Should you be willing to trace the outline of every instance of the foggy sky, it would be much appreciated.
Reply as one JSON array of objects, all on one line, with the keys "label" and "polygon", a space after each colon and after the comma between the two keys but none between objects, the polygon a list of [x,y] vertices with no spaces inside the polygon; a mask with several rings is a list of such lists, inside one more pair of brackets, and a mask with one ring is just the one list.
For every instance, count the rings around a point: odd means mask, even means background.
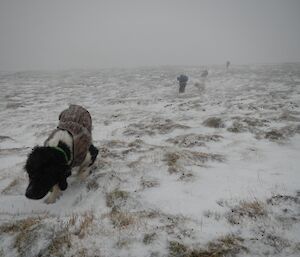
[{"label": "foggy sky", "polygon": [[300,0],[189,0],[147,0],[93,0],[18,0],[0,0],[0,70],[60,69],[145,66],[168,65],[188,65],[223,64],[228,60],[236,64],[253,63],[300,62]]}]

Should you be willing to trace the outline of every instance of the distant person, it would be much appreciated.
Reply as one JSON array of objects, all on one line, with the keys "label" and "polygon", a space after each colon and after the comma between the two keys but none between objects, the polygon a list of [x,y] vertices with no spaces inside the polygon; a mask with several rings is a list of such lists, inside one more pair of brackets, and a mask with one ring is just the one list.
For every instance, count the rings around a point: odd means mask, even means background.
[{"label": "distant person", "polygon": [[226,69],[228,70],[231,63],[229,62],[231,61],[227,61],[226,64]]},{"label": "distant person", "polygon": [[188,78],[188,76],[182,74],[182,76],[181,74],[178,78],[177,76],[177,80],[179,83],[179,93],[183,93],[185,92],[185,88],[187,84]]},{"label": "distant person", "polygon": [[208,75],[208,71],[206,70],[205,70],[201,73],[200,78],[201,76],[201,81],[199,81],[197,80],[194,84],[195,87],[198,88],[198,89],[200,93],[204,92],[205,88],[205,85],[206,79]]},{"label": "distant person", "polygon": [[208,76],[208,72],[209,71],[205,70],[201,73],[201,78],[206,78]]},{"label": "distant person", "polygon": [[197,80],[196,82],[195,80],[194,86],[198,89],[200,93],[204,92],[205,88],[205,82]]}]

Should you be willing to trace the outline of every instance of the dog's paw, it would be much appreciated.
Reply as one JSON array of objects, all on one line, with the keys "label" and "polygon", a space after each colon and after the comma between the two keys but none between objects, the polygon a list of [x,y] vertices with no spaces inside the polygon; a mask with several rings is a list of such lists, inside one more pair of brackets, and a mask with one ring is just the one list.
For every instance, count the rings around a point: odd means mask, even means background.
[{"label": "dog's paw", "polygon": [[55,203],[57,198],[55,198],[50,196],[48,197],[44,200],[44,203],[48,204],[52,204]]},{"label": "dog's paw", "polygon": [[60,197],[62,193],[58,187],[56,185],[53,190],[50,194],[45,200],[44,203],[48,204],[52,204],[56,202],[56,200]]},{"label": "dog's paw", "polygon": [[78,172],[78,176],[79,180],[83,181],[84,180],[90,175],[91,169],[90,168],[86,169],[86,170],[82,172],[82,170],[79,174]]}]

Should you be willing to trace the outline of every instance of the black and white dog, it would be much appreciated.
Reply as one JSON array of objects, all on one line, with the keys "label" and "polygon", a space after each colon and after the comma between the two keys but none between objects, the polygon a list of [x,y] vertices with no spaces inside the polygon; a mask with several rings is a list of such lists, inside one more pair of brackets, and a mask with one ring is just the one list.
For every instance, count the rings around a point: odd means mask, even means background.
[{"label": "black and white dog", "polygon": [[98,149],[92,143],[91,131],[92,127],[92,122],[91,117],[88,111],[82,107],[77,105],[70,105],[70,107],[62,112],[59,117],[59,125],[52,133],[45,142],[43,146],[36,146],[29,155],[25,167],[25,169],[29,176],[29,184],[26,190],[25,196],[30,199],[40,199],[46,196],[49,191],[52,191],[45,202],[48,203],[54,203],[64,189],[68,188],[67,177],[71,175],[71,171],[73,167],[79,167],[78,172],[79,178],[84,179],[89,175],[91,166],[95,161],[98,154]]}]

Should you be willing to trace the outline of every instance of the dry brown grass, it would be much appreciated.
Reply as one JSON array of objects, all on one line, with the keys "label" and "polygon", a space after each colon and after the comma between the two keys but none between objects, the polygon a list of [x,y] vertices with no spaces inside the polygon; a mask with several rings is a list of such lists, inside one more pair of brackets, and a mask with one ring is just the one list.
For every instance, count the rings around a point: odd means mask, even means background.
[{"label": "dry brown grass", "polygon": [[[72,237],[76,236],[80,239],[83,239],[89,231],[92,226],[94,220],[94,216],[92,211],[88,211],[81,215],[72,214],[66,224],[61,224],[58,231],[55,231],[53,237],[49,240],[49,244],[45,248],[40,251],[38,256],[49,257],[64,257],[66,252],[72,247]],[[87,256],[87,249],[83,248],[77,251],[75,256],[80,256],[84,257]]]},{"label": "dry brown grass", "polygon": [[117,140],[108,140],[110,141],[104,142],[104,145],[109,148],[118,148],[127,147],[127,143],[123,141]]},{"label": "dry brown grass", "polygon": [[156,134],[166,134],[171,132],[176,129],[188,129],[189,127],[187,126],[175,123],[172,120],[168,119],[155,118],[153,119],[147,123],[134,123],[129,125],[127,129],[123,132],[124,135],[131,136],[142,136],[147,135],[152,136]]},{"label": "dry brown grass", "polygon": [[185,245],[180,243],[176,241],[173,241],[169,242],[169,257],[189,257],[189,249]]},{"label": "dry brown grass", "polygon": [[296,195],[297,196],[283,195],[277,194],[279,195],[275,195],[267,199],[267,204],[276,205],[277,205],[283,202],[291,202],[300,204],[300,196]]},{"label": "dry brown grass", "polygon": [[187,126],[175,123],[171,120],[169,119],[167,119],[162,122],[155,123],[148,126],[151,130],[155,130],[159,132],[158,133],[162,134],[166,134],[171,132],[172,131],[176,129],[188,129],[189,127]]},{"label": "dry brown grass", "polygon": [[272,129],[266,132],[260,134],[263,134],[261,135],[257,135],[257,138],[263,138],[261,137],[274,141],[280,141],[285,140],[295,135],[300,133],[300,125],[290,125],[277,129]]},{"label": "dry brown grass", "polygon": [[184,167],[193,165],[200,166],[204,166],[205,163],[209,161],[216,161],[221,162],[225,160],[225,158],[223,155],[207,153],[193,151],[187,150],[180,150],[182,151],[172,152],[167,152],[164,156],[164,161],[167,162],[169,172],[172,173],[184,172],[185,171]]},{"label": "dry brown grass", "polygon": [[173,241],[169,243],[169,257],[216,257],[235,256],[243,251],[247,253],[247,248],[242,245],[243,239],[234,235],[226,235],[208,243],[204,248],[200,249],[191,249],[183,244]]},{"label": "dry brown grass", "polygon": [[19,232],[20,233],[28,231],[31,227],[40,223],[41,219],[40,217],[36,218],[30,217],[28,218],[16,221],[12,223],[6,223],[0,226],[0,233],[15,233]]},{"label": "dry brown grass", "polygon": [[163,159],[167,162],[168,168],[169,173],[175,173],[180,172],[180,167],[177,162],[180,158],[180,155],[177,153],[166,153],[165,155],[165,159]]},{"label": "dry brown grass", "polygon": [[207,249],[204,250],[192,251],[190,257],[216,257],[231,256],[235,256],[242,251],[243,251],[247,252],[247,248],[242,245],[243,241],[245,241],[241,238],[233,235],[226,235],[226,236],[219,238],[215,241],[209,242],[207,246]]},{"label": "dry brown grass", "polygon": [[67,223],[67,226],[70,227],[75,226],[76,223],[78,219],[78,215],[76,214],[72,214],[70,218]]},{"label": "dry brown grass", "polygon": [[88,250],[86,248],[82,248],[78,250],[74,256],[75,257],[85,257],[90,256],[88,254]]},{"label": "dry brown grass", "polygon": [[4,136],[0,135],[0,142],[7,140],[15,141],[10,137],[8,136]]},{"label": "dry brown grass", "polygon": [[155,239],[157,236],[157,234],[155,233],[151,233],[149,234],[145,234],[143,239],[143,243],[147,245],[151,244]]},{"label": "dry brown grass", "polygon": [[20,179],[19,178],[15,178],[10,184],[1,191],[1,193],[5,194],[9,193],[12,189],[20,183]]},{"label": "dry brown grass", "polygon": [[122,212],[118,210],[113,209],[110,214],[109,216],[111,220],[113,225],[118,228],[120,229],[124,229],[131,225],[135,223],[136,217],[133,215],[127,212]]},{"label": "dry brown grass", "polygon": [[72,247],[71,238],[71,234],[69,231],[65,230],[63,231],[61,231],[55,235],[48,246],[40,252],[38,256],[49,257],[54,257],[52,256],[59,257],[64,257],[65,255],[66,250],[71,248]]},{"label": "dry brown grass", "polygon": [[108,158],[109,159],[122,158],[123,156],[115,150],[111,149],[108,148],[104,146],[105,147],[100,147],[99,150],[99,156],[100,156],[102,160],[103,158],[106,159]]},{"label": "dry brown grass", "polygon": [[284,249],[291,246],[290,242],[286,239],[280,236],[274,235],[276,234],[267,233],[266,234],[265,233],[261,239],[260,239],[265,245],[269,245],[270,246],[274,249],[276,253],[279,253],[283,251],[283,249]]},{"label": "dry brown grass", "polygon": [[93,180],[89,181],[86,185],[86,186],[89,192],[90,191],[96,191],[99,187],[99,185],[97,181],[96,180]]},{"label": "dry brown grass", "polygon": [[[9,234],[13,236],[14,240],[11,246],[16,249],[19,257],[31,256],[33,250],[40,236],[45,237],[47,245],[38,251],[37,256],[50,257],[64,257],[66,252],[72,247],[72,237],[76,236],[81,239],[85,237],[92,225],[94,220],[93,212],[89,211],[79,216],[76,214],[71,215],[67,223],[64,222],[55,221],[55,225],[58,222],[60,223],[54,229],[53,226],[48,227],[45,222],[41,223],[46,217],[33,217],[24,219],[10,223],[3,224],[0,228],[0,234]],[[87,256],[83,252],[77,256]]]},{"label": "dry brown grass", "polygon": [[138,160],[133,161],[126,165],[130,168],[136,168],[140,165],[142,164],[142,160],[146,158],[143,156],[142,156],[137,159]]},{"label": "dry brown grass", "polygon": [[129,193],[121,190],[115,190],[111,192],[106,194],[106,203],[108,207],[115,208],[119,207],[120,204],[124,201],[126,201],[129,196]]},{"label": "dry brown grass", "polygon": [[13,245],[13,247],[17,249],[19,256],[25,256],[30,248],[32,243],[33,242],[37,239],[38,235],[38,228],[40,227],[42,218],[38,217],[31,217],[24,219],[20,220],[10,223],[3,224],[0,228],[0,233],[3,234],[7,233],[10,234],[16,234]]},{"label": "dry brown grass", "polygon": [[211,117],[207,119],[203,122],[203,125],[208,127],[215,128],[221,128],[225,127],[225,126],[221,118],[215,117]]},{"label": "dry brown grass", "polygon": [[144,141],[140,139],[137,139],[133,141],[128,144],[128,147],[140,148],[142,144],[143,146],[144,142]]},{"label": "dry brown grass", "polygon": [[208,211],[204,211],[203,215],[208,218],[213,218],[218,221],[219,219],[220,221],[221,215],[221,214],[215,211],[214,211],[206,210]]},{"label": "dry brown grass", "polygon": [[229,213],[227,215],[227,219],[229,223],[234,224],[239,224],[241,223],[243,218],[248,218],[255,219],[266,216],[267,212],[265,206],[262,202],[258,201],[254,200],[256,201],[249,202],[245,201],[241,201],[239,205],[231,209]]},{"label": "dry brown grass", "polygon": [[82,215],[82,220],[80,222],[79,228],[77,230],[74,234],[78,236],[78,237],[82,239],[85,236],[92,224],[94,219],[94,216],[92,212],[90,211],[86,212]]},{"label": "dry brown grass", "polygon": [[225,158],[224,156],[219,154],[215,154],[199,152],[187,152],[189,159],[193,160],[194,161],[200,161],[202,163],[209,161],[216,161],[221,162],[225,160]]},{"label": "dry brown grass", "polygon": [[249,129],[242,123],[237,121],[234,121],[230,127],[226,129],[230,132],[237,133],[245,132]]},{"label": "dry brown grass", "polygon": [[160,184],[158,180],[153,180],[155,179],[149,180],[151,179],[146,179],[142,178],[141,183],[142,190],[143,189],[150,188],[159,186]]},{"label": "dry brown grass", "polygon": [[281,131],[273,129],[274,130],[269,131],[265,133],[265,137],[266,139],[275,140],[279,140],[284,139],[284,135]]},{"label": "dry brown grass", "polygon": [[185,135],[181,135],[174,137],[176,138],[171,138],[167,140],[166,141],[182,147],[190,148],[196,146],[205,146],[205,142],[209,142],[214,141],[212,142],[221,141],[219,140],[223,137],[219,135],[211,135],[191,134],[187,134]]},{"label": "dry brown grass", "polygon": [[[7,233],[16,234],[13,245],[12,245],[17,251],[20,257],[25,256],[29,256],[35,243],[40,235],[40,233],[44,228],[44,224],[41,223],[44,218],[38,217],[32,217],[14,222],[10,224],[5,224],[0,227],[0,233]],[[69,230],[70,223],[71,224],[75,224],[76,216],[72,216],[71,220],[69,225],[64,226],[58,231],[54,232],[53,237],[49,240],[49,244],[43,249],[38,253],[38,256],[49,257],[57,256],[62,257],[64,256],[65,248],[71,248],[71,234]]]}]

